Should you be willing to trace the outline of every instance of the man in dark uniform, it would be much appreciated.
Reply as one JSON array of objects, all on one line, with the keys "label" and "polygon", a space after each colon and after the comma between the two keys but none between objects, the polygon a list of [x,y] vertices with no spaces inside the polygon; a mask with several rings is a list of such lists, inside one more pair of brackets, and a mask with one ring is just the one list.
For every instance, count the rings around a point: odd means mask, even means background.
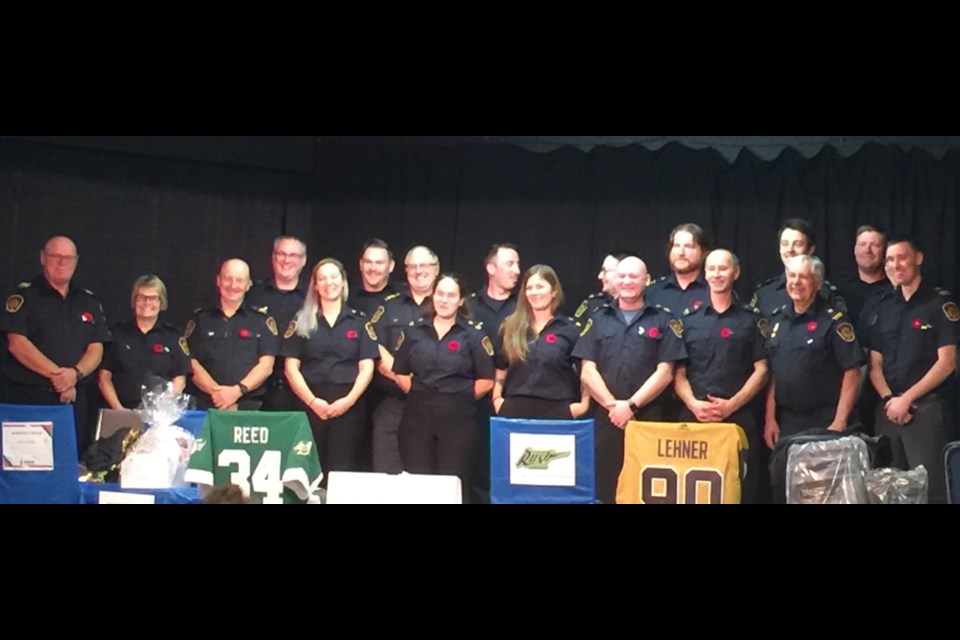
[{"label": "man in dark uniform", "polygon": [[616,271],[619,261],[632,253],[626,251],[617,251],[609,254],[604,258],[598,278],[601,284],[601,292],[593,293],[583,300],[574,313],[574,319],[578,322],[584,322],[595,313],[598,309],[614,300],[616,289]]},{"label": "man in dark uniform", "polygon": [[887,245],[886,259],[891,268],[897,289],[883,293],[876,307],[864,321],[871,359],[870,378],[881,399],[876,416],[877,432],[888,436],[892,441],[893,465],[906,470],[923,464],[928,473],[930,503],[941,503],[946,501],[945,482],[942,455],[949,438],[949,426],[945,420],[945,393],[955,369],[960,311],[955,299],[950,293],[932,285],[922,278],[921,271],[924,255],[910,238],[896,238]]},{"label": "man in dark uniform", "polygon": [[93,294],[75,284],[73,278],[79,257],[74,242],[65,236],[52,236],[45,244],[39,256],[44,273],[31,281],[21,283],[16,291],[7,298],[5,311],[0,322],[0,332],[6,333],[9,352],[2,366],[7,385],[7,402],[40,405],[74,404],[76,436],[79,457],[83,454],[92,439],[87,417],[87,381],[100,364],[103,356],[103,344],[111,340],[101,305]]},{"label": "man in dark uniform", "polygon": [[471,294],[467,301],[467,306],[473,317],[475,326],[484,331],[499,351],[500,342],[499,329],[504,320],[516,310],[517,294],[515,290],[520,274],[520,260],[517,248],[511,244],[497,244],[491,248],[484,260],[487,282],[486,286]]},{"label": "man in dark uniform", "polygon": [[703,276],[702,269],[705,255],[710,249],[702,227],[692,223],[686,223],[678,226],[672,230],[668,243],[668,259],[672,273],[655,280],[649,285],[645,294],[647,302],[652,305],[658,305],[676,317],[682,318],[699,309],[709,298],[710,290]]},{"label": "man in dark uniform", "polygon": [[371,321],[379,338],[380,357],[374,382],[380,392],[380,400],[373,412],[373,471],[396,474],[404,470],[400,454],[398,432],[406,395],[398,385],[397,376],[392,370],[395,355],[404,342],[405,332],[430,310],[430,297],[440,268],[438,256],[428,247],[418,246],[411,249],[405,257],[408,290],[388,295],[383,304],[374,311]]},{"label": "man in dark uniform", "polygon": [[653,401],[672,384],[675,364],[687,356],[682,340],[683,322],[646,303],[644,297],[648,274],[646,266],[640,258],[632,255],[621,260],[617,268],[617,300],[601,309],[587,321],[572,355],[581,360],[581,379],[598,405],[595,414],[595,453],[597,496],[601,502],[611,504],[615,502],[618,479],[623,464],[624,448],[624,430],[628,422],[634,419],[656,421],[660,419],[660,407]]},{"label": "man in dark uniform", "polygon": [[199,409],[228,409],[259,410],[265,390],[263,384],[273,372],[274,362],[280,346],[276,320],[245,303],[245,297],[251,285],[249,267],[243,260],[232,259],[224,262],[216,279],[220,297],[218,307],[198,310],[187,325],[181,347],[186,354],[191,357],[194,391]]},{"label": "man in dark uniform", "polygon": [[360,311],[368,318],[372,317],[376,310],[382,303],[385,297],[397,291],[389,280],[395,266],[394,257],[387,243],[380,239],[374,238],[369,240],[363,245],[358,263],[361,276],[361,287],[351,287],[348,306]]},{"label": "man in dark uniform", "polygon": [[[254,285],[246,296],[247,303],[261,312],[274,318],[278,328],[287,328],[304,303],[308,285],[301,275],[307,261],[307,247],[300,239],[290,236],[282,236],[275,239],[272,254],[272,278]],[[286,380],[284,372],[284,358],[277,354],[272,374],[265,384],[266,390],[262,399],[262,409],[273,411],[290,411],[299,410],[299,405]]]},{"label": "man in dark uniform", "polygon": [[864,358],[853,324],[843,311],[832,308],[818,293],[823,286],[824,264],[814,256],[802,254],[786,260],[786,284],[791,303],[773,311],[768,351],[772,381],[768,389],[764,435],[768,447],[772,449],[779,438],[814,428],[845,432],[854,406]]},{"label": "man in dark uniform", "polygon": [[[814,228],[808,221],[798,218],[785,220],[779,231],[779,253],[784,266],[789,258],[798,255],[815,255],[816,239]],[[749,305],[756,309],[770,321],[774,310],[790,304],[790,297],[787,292],[785,274],[781,271],[778,275],[758,285]],[[846,304],[836,287],[824,279],[819,294],[827,303],[829,307],[846,313]]]},{"label": "man in dark uniform", "polygon": [[684,341],[689,358],[676,369],[675,388],[678,396],[685,406],[679,417],[680,421],[697,421],[703,423],[729,422],[739,425],[747,435],[749,446],[747,457],[747,474],[742,480],[742,503],[751,504],[758,500],[758,480],[760,476],[760,448],[762,440],[762,429],[757,419],[760,414],[757,403],[761,401],[768,370],[765,339],[769,332],[767,321],[749,307],[736,299],[733,286],[740,273],[739,261],[735,255],[725,249],[717,249],[708,254],[705,261],[705,275],[710,288],[710,297],[701,307],[684,318]]}]

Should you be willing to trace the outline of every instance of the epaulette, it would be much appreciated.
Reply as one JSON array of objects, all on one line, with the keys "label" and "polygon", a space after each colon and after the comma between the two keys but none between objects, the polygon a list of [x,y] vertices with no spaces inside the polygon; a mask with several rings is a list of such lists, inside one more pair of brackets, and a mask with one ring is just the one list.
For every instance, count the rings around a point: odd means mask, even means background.
[{"label": "epaulette", "polygon": [[668,313],[672,314],[672,310],[668,307],[666,307],[661,304],[655,304],[654,307],[667,313]]},{"label": "epaulette", "polygon": [[826,311],[827,314],[830,315],[833,320],[837,321],[842,319],[846,314],[841,310],[834,309],[829,307]]},{"label": "epaulette", "polygon": [[785,304],[772,310],[770,314],[771,316],[776,315],[786,310],[788,305]]},{"label": "epaulette", "polygon": [[948,296],[952,295],[950,291],[947,290],[940,287],[934,287],[935,290],[942,296]]},{"label": "epaulette", "polygon": [[196,308],[192,313],[193,315],[197,315],[204,312],[209,311],[213,311],[214,309],[213,308],[209,308],[199,307],[201,308]]},{"label": "epaulette", "polygon": [[267,315],[267,313],[264,309],[266,308],[260,308],[249,305],[247,308],[261,315]]},{"label": "epaulette", "polygon": [[92,297],[96,297],[95,296],[92,291],[88,290],[90,289],[81,288],[81,291]]},{"label": "epaulette", "polygon": [[473,292],[469,297],[472,299],[476,299],[478,296],[477,297],[477,292]]},{"label": "epaulette", "polygon": [[264,306],[262,307],[255,307],[257,311],[261,313],[266,314],[269,312],[269,306]]},{"label": "epaulette", "polygon": [[384,298],[384,302],[386,302],[397,298],[401,295],[398,291],[397,293],[393,293],[389,295]]},{"label": "epaulette", "polygon": [[602,294],[598,293],[592,293],[590,294],[589,294],[587,299],[590,300],[598,298]]},{"label": "epaulette", "polygon": [[32,286],[32,282],[20,282],[18,286],[19,289],[24,289],[28,288]]},{"label": "epaulette", "polygon": [[366,317],[366,315],[363,311],[348,307],[348,310],[355,315],[359,317]]},{"label": "epaulette", "polygon": [[779,278],[780,277],[779,275],[770,278],[756,285],[755,289],[759,289],[773,282]]}]

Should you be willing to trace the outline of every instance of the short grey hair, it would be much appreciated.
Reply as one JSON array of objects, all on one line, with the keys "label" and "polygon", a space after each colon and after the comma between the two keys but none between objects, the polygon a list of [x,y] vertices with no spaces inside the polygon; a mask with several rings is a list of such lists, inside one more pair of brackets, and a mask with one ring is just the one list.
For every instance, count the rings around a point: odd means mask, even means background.
[{"label": "short grey hair", "polygon": [[796,270],[803,265],[809,265],[812,273],[818,285],[822,285],[825,278],[825,266],[821,259],[814,255],[800,254],[787,259],[785,267],[785,273],[791,269]]}]

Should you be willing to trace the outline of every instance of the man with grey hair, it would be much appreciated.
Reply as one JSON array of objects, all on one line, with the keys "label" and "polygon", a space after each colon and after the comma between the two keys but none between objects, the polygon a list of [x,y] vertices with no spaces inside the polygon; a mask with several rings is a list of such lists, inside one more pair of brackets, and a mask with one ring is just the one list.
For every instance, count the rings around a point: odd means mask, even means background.
[{"label": "man with grey hair", "polygon": [[840,432],[845,431],[855,402],[864,357],[853,325],[843,311],[831,307],[819,294],[824,282],[824,266],[818,257],[800,253],[785,260],[786,291],[790,298],[791,304],[773,310],[771,317],[772,328],[768,345],[772,381],[768,389],[764,433],[765,443],[772,449],[780,436],[790,436],[809,429],[824,428]]},{"label": "man with grey hair", "polygon": [[216,307],[198,310],[188,323],[180,347],[191,360],[193,375],[192,381],[198,409],[230,409],[257,410],[261,408],[264,391],[263,385],[273,370],[275,357],[279,350],[278,328],[274,318],[261,312],[247,303],[245,297],[251,286],[249,266],[243,260],[229,259],[222,264],[216,279],[220,300]]}]

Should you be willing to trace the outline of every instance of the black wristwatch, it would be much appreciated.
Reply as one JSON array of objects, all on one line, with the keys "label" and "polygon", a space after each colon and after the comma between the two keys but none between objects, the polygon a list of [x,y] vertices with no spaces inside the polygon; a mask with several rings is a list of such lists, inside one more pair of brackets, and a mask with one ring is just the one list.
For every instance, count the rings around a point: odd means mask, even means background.
[{"label": "black wristwatch", "polygon": [[635,413],[639,408],[639,407],[632,399],[628,401],[628,406],[631,410],[631,411]]},{"label": "black wristwatch", "polygon": [[250,391],[248,387],[242,383],[238,383],[237,387],[238,386],[241,392],[241,396],[245,396],[245,395],[249,394]]},{"label": "black wristwatch", "polygon": [[884,405],[889,401],[895,397],[894,394],[890,394],[880,399],[882,400],[881,401]]},{"label": "black wristwatch", "polygon": [[81,371],[78,366],[71,367],[75,370],[78,382],[82,380],[84,378],[84,374]]}]

